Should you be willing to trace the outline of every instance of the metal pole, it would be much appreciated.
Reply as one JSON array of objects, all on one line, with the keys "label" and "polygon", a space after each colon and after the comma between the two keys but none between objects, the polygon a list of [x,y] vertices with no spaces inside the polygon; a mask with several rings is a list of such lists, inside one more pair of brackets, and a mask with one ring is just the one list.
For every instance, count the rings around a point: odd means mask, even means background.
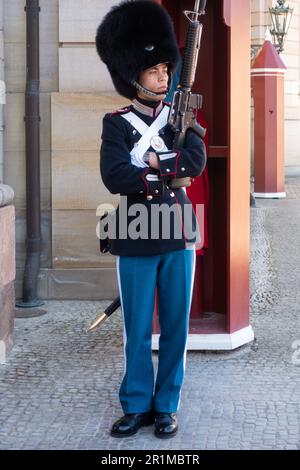
[{"label": "metal pole", "polygon": [[40,266],[41,238],[40,193],[40,125],[39,102],[39,17],[40,8],[39,5],[39,0],[26,0],[26,5],[24,9],[26,13],[26,21],[27,73],[25,103],[26,150],[26,219],[27,227],[26,250],[26,261],[23,282],[23,301],[16,304],[20,307],[36,307],[44,303],[37,298],[37,283]]}]

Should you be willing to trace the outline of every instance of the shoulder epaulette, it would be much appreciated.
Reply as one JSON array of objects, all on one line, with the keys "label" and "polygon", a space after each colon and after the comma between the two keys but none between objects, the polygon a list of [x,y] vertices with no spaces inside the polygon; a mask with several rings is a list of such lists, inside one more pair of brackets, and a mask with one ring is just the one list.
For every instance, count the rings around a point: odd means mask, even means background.
[{"label": "shoulder epaulette", "polygon": [[126,106],[128,107],[121,108],[111,113],[110,112],[110,116],[114,116],[115,115],[128,113],[130,110],[130,106]]}]

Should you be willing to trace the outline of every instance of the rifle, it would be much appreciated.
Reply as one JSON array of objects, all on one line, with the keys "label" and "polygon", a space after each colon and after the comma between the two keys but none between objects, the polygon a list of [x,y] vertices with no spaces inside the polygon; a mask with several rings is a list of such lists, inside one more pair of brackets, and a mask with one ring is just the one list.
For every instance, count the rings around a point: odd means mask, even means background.
[{"label": "rifle", "polygon": [[[199,22],[199,18],[205,13],[206,0],[195,0],[194,11],[184,11],[185,16],[189,19],[189,26],[186,40],[182,70],[178,86],[174,94],[168,118],[168,122],[175,134],[174,143],[174,148],[183,148],[185,143],[186,134],[189,129],[193,131],[202,138],[204,137],[206,130],[197,123],[196,118],[195,111],[202,108],[202,96],[198,94],[193,94],[191,90],[195,80],[198,58],[200,48],[203,25]],[[98,326],[116,310],[118,309],[121,304],[119,296],[105,309],[104,313],[99,314],[86,331],[89,332],[93,330]],[[183,187],[191,186],[191,177],[173,179],[169,182],[169,186],[173,189]]]},{"label": "rifle", "polygon": [[[200,16],[205,14],[206,0],[196,0],[195,3],[194,11],[184,11],[185,16],[189,19],[189,26],[185,46],[182,70],[178,86],[174,94],[168,120],[168,123],[175,133],[174,144],[174,148],[183,148],[185,143],[186,133],[190,129],[202,138],[204,137],[206,130],[197,123],[195,111],[202,108],[203,99],[202,95],[192,93],[191,91],[195,78],[201,41],[203,25],[199,22]],[[184,178],[175,178],[170,181],[169,186],[173,189],[183,187],[191,186],[191,177]]]}]

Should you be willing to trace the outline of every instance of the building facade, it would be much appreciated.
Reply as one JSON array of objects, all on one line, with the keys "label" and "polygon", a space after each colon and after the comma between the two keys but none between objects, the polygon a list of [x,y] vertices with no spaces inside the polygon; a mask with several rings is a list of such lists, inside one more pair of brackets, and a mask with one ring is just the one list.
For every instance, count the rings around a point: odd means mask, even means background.
[{"label": "building facade", "polygon": [[[285,172],[287,176],[300,173],[300,141],[298,137],[300,130],[300,15],[300,0],[292,0],[285,3],[293,9],[293,14],[289,31],[285,41],[284,52],[280,55],[287,68],[285,79]],[[271,0],[252,0],[252,5],[251,20],[252,28],[251,35],[253,44],[262,44],[264,40],[266,30],[271,24],[271,20],[269,12],[269,8],[277,3]]]},{"label": "building facade", "polygon": [[[41,195],[43,244],[39,288],[40,296],[46,298],[68,298],[99,299],[112,298],[117,292],[114,257],[100,254],[96,230],[97,220],[96,209],[100,204],[107,203],[117,204],[117,196],[110,195],[101,182],[99,171],[99,153],[102,119],[104,113],[125,105],[126,100],[117,95],[105,66],[99,61],[94,44],[95,31],[103,16],[119,0],[40,0],[40,75],[41,153]],[[4,69],[0,67],[0,97],[5,96],[0,101],[0,179],[14,188],[16,196],[17,278],[16,286],[17,296],[21,293],[22,275],[25,258],[26,213],[25,182],[25,142],[24,105],[26,78],[26,21],[24,9],[25,0],[1,0],[0,5],[0,51]],[[300,129],[300,0],[289,0],[289,4],[294,10],[293,16],[282,59],[287,67],[285,88],[286,174],[300,173],[300,141],[298,136]],[[252,43],[263,43],[266,28],[272,23],[267,9],[276,2],[270,0],[252,0]],[[6,95],[1,94],[5,83]]]}]

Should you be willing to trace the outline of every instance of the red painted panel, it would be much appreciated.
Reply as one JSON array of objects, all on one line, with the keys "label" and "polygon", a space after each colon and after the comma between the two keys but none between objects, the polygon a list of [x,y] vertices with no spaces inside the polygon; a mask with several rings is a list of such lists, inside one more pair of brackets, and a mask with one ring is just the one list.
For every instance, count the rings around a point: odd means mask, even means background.
[{"label": "red painted panel", "polygon": [[[252,66],[253,71],[252,84],[255,111],[254,126],[254,163],[255,185],[254,190],[258,193],[276,193],[285,192],[284,157],[284,74],[285,66],[274,47],[270,41],[265,41],[264,45],[257,57]],[[257,69],[259,69],[259,76],[257,76]]]},{"label": "red painted panel", "polygon": [[228,331],[231,333],[249,325],[249,224],[250,212],[249,205],[250,183],[250,62],[249,58],[250,42],[250,16],[251,10],[250,0],[235,0],[230,9],[227,21],[230,26],[230,55],[229,68],[230,72],[229,89],[230,100],[229,107],[229,154],[227,179],[228,177],[228,243],[227,247],[228,259],[227,286],[227,309]]},{"label": "red painted panel", "polygon": [[256,58],[253,63],[252,67],[253,69],[262,68],[269,68],[286,69],[285,65],[281,59],[275,48],[270,41],[265,41],[264,45]]}]

